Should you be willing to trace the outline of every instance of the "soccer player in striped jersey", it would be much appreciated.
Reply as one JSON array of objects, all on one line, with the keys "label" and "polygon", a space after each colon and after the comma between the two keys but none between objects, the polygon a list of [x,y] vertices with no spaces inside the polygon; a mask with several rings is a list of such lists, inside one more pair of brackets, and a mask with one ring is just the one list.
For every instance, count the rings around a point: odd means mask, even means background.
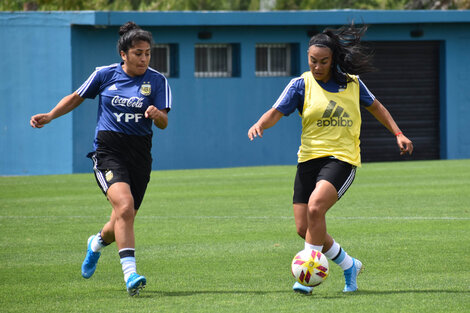
[{"label": "soccer player in striped jersey", "polygon": [[[309,71],[291,81],[271,109],[266,112],[248,131],[248,136],[251,141],[257,136],[262,137],[264,130],[275,125],[281,118],[298,110],[302,119],[301,145],[298,152],[298,165],[294,184],[293,209],[298,234],[305,239],[304,248],[321,251],[331,260],[344,270],[345,283],[344,292],[353,292],[357,290],[357,276],[363,269],[362,263],[357,259],[351,257],[333,238],[327,231],[325,216],[328,210],[342,197],[354,180],[356,169],[360,164],[360,156],[359,139],[361,124],[360,106],[363,106],[396,137],[401,154],[412,153],[413,149],[412,143],[401,131],[387,109],[379,102],[360,79],[358,75],[372,70],[370,55],[366,54],[360,44],[360,39],[368,27],[355,28],[353,24],[336,29],[327,29],[311,38],[309,44],[308,55]],[[294,291],[311,295],[313,288],[294,283]]]},{"label": "soccer player in striped jersey", "polygon": [[168,126],[168,114],[172,105],[171,91],[166,78],[161,74],[149,67],[152,39],[152,35],[132,22],[128,22],[120,27],[119,33],[118,50],[123,62],[107,66],[98,67],[84,83],[76,91],[62,99],[49,113],[32,115],[30,123],[33,128],[41,128],[46,124],[78,107],[87,98],[94,98],[99,95],[98,117],[94,142],[94,151],[88,155],[92,160],[96,181],[112,206],[112,212],[109,220],[97,234],[89,237],[87,244],[87,252],[82,265],[82,277],[89,278],[94,274],[102,248],[115,241],[118,249],[127,290],[131,296],[137,294],[147,283],[145,276],[137,274],[135,256],[134,220],[143,199],[150,177],[152,161],[151,153],[152,139],[152,123],[161,130]]}]

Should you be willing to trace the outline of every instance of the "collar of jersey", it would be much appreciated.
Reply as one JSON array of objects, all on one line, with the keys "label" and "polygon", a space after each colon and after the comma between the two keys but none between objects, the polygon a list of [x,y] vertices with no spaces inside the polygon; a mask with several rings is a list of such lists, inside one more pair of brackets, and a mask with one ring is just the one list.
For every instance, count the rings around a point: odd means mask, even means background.
[{"label": "collar of jersey", "polygon": [[338,93],[340,88],[341,87],[343,90],[347,88],[346,87],[345,85],[340,86],[337,82],[333,79],[330,79],[329,81],[325,83],[325,82],[318,80],[315,81],[324,89],[329,92],[334,93]]}]

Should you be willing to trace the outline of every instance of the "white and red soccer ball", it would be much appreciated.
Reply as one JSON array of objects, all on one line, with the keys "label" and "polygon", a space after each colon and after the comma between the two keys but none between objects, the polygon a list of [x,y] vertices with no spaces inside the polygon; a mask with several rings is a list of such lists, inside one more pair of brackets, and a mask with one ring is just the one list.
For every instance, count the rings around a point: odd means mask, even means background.
[{"label": "white and red soccer ball", "polygon": [[312,287],[320,285],[328,277],[329,271],[329,266],[328,261],[325,255],[318,251],[314,250],[307,249],[301,251],[297,253],[292,261],[291,267],[293,275],[298,282],[302,285]]}]

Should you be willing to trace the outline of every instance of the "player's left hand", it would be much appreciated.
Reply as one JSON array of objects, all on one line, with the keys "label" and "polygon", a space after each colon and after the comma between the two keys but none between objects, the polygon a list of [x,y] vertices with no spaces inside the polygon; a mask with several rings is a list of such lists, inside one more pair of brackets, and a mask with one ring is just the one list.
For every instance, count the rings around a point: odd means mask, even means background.
[{"label": "player's left hand", "polygon": [[168,110],[160,110],[155,107],[156,106],[150,105],[146,110],[144,114],[145,118],[152,119],[154,123],[157,127],[161,129],[165,129],[167,127],[168,123]]},{"label": "player's left hand", "polygon": [[397,139],[397,143],[400,149],[400,155],[405,155],[403,154],[409,153],[409,155],[411,155],[413,151],[413,145],[412,141],[402,134],[400,134],[396,137]]},{"label": "player's left hand", "polygon": [[161,113],[155,106],[151,105],[147,108],[147,109],[144,114],[145,118],[149,118],[154,120],[158,118]]}]

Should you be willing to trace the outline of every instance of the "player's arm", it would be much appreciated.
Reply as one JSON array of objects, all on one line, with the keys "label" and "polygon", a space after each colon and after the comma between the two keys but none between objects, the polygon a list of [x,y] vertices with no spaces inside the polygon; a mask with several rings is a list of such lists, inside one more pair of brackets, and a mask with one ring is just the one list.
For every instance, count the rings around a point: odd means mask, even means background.
[{"label": "player's arm", "polygon": [[271,108],[271,109],[264,113],[258,121],[250,128],[248,132],[248,136],[251,141],[257,136],[262,137],[264,130],[269,128],[275,125],[284,115],[284,114],[274,108]]},{"label": "player's arm", "polygon": [[48,113],[44,113],[35,115],[31,117],[30,121],[30,125],[34,128],[42,128],[46,124],[59,117],[68,113],[80,105],[84,100],[84,99],[75,92],[71,94],[62,98],[56,106]]},{"label": "player's arm", "polygon": [[413,146],[412,141],[407,138],[402,132],[387,109],[376,99],[375,99],[371,106],[366,107],[367,110],[382,124],[392,133],[396,135],[397,143],[400,149],[400,154],[402,155],[408,152],[411,155],[413,151]]},{"label": "player's arm", "polygon": [[169,109],[165,109],[161,110],[152,105],[150,106],[149,106],[145,112],[145,118],[149,118],[153,120],[154,124],[160,129],[164,129],[167,127],[168,123],[168,113]]}]

